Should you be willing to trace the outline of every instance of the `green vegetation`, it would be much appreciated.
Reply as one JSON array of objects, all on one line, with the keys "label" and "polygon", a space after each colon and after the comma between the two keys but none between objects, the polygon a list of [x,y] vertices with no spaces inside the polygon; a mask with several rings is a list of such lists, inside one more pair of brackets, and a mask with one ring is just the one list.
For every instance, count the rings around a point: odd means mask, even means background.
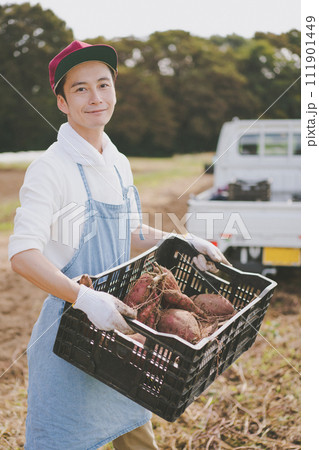
[{"label": "green vegetation", "polygon": [[30,163],[28,162],[12,162],[8,163],[4,162],[1,162],[0,165],[0,170],[7,169],[12,169],[24,171],[26,170]]},{"label": "green vegetation", "polygon": [[[171,183],[186,178],[194,178],[204,171],[204,164],[211,162],[213,154],[207,152],[194,155],[176,155],[172,157],[160,158],[129,157],[134,177],[134,182],[138,189],[154,189],[164,183]],[[19,200],[7,202],[4,198],[4,202],[0,204],[0,231],[13,231],[13,220],[16,209],[19,205]],[[22,163],[4,163],[0,164],[0,169],[9,170],[7,169],[24,170],[28,167],[29,163]]]},{"label": "green vegetation", "polygon": [[0,206],[0,231],[9,231],[13,230],[13,220],[15,213],[16,210],[19,205],[19,201],[10,201],[12,202],[1,203]]},{"label": "green vegetation", "polygon": [[193,178],[203,171],[204,171],[204,163],[210,163],[212,159],[212,153],[201,153],[194,155],[174,155],[173,157],[159,158],[154,158],[132,157],[129,158],[131,165],[135,183],[138,189],[148,186],[150,188],[154,188],[158,186],[162,183],[176,181],[185,177]]},{"label": "green vegetation", "polygon": [[[236,116],[242,119],[271,118],[300,118],[300,31],[293,30],[277,35],[270,33],[256,33],[253,38],[247,39],[237,35],[215,36],[205,39],[181,30],[172,30],[164,32],[155,32],[144,41],[131,37],[107,41],[101,36],[87,41],[93,43],[105,43],[113,45],[117,49],[119,60],[119,75],[116,83],[117,103],[114,117],[107,127],[107,132],[125,155],[163,157],[178,153],[194,153],[206,151],[214,151],[221,125]],[[0,132],[1,136],[0,151],[47,148],[55,139],[56,131],[65,118],[58,110],[49,84],[47,67],[51,58],[74,39],[72,30],[50,10],[43,10],[39,4],[32,6],[28,3],[20,4],[0,5],[0,51],[1,73],[4,78],[0,80]],[[42,117],[20,96],[18,92],[37,110],[41,113]],[[287,90],[286,94],[276,101]]]}]

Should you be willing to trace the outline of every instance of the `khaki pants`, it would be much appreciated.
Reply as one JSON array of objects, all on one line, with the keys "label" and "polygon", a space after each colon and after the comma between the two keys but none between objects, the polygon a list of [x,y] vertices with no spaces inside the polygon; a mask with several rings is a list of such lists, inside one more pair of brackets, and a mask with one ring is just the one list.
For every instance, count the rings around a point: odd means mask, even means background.
[{"label": "khaki pants", "polygon": [[151,420],[144,425],[133,430],[113,440],[113,446],[115,450],[158,450],[154,435]]}]

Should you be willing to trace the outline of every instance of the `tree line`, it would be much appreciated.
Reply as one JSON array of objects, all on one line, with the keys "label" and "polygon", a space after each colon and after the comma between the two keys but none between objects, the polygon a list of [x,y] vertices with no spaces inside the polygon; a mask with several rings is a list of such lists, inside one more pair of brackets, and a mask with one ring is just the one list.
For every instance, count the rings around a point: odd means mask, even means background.
[{"label": "tree line", "polygon": [[[129,37],[107,40],[102,36],[85,40],[91,43],[105,43],[114,46],[118,53],[119,61],[119,75],[116,82],[117,102],[114,116],[105,130],[120,150],[127,155],[150,156],[168,156],[173,154],[214,150],[222,124],[236,116],[241,119],[274,118],[300,118],[300,31],[294,29],[280,35],[259,32],[249,39],[234,34],[226,36],[197,37],[183,30],[173,30],[153,33],[145,40]],[[75,39],[72,30],[50,10],[43,10],[39,4],[31,7],[29,3],[0,5],[0,152],[45,149],[56,139],[56,131],[66,119],[57,109],[55,97],[49,85],[48,74],[48,63],[59,51]]]}]

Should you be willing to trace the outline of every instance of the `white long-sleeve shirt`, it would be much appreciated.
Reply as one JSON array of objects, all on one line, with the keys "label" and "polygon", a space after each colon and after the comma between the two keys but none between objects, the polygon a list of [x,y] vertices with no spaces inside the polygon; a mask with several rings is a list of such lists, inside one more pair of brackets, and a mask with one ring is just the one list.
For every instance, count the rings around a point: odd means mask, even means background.
[{"label": "white long-sleeve shirt", "polygon": [[[123,203],[121,185],[117,174],[114,168],[114,164],[119,171],[125,186],[133,184],[133,177],[128,159],[121,153],[117,149],[106,134],[103,135],[103,150],[102,155],[75,131],[69,124],[65,123],[60,128],[57,140],[46,152],[29,166],[26,172],[24,182],[20,192],[20,206],[17,210],[14,222],[14,232],[9,241],[9,260],[17,253],[30,249],[39,249],[57,268],[62,269],[72,257],[78,246],[85,219],[85,204],[88,196],[76,162],[82,164],[94,200],[110,204],[119,204]],[[134,220],[131,221],[131,232],[137,227],[137,208],[132,189],[129,193]]]}]

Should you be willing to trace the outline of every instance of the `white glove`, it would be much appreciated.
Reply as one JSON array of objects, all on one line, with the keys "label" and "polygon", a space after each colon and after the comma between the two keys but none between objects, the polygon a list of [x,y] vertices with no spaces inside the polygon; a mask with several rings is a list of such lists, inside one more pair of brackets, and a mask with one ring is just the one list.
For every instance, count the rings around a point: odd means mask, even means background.
[{"label": "white glove", "polygon": [[212,260],[217,262],[221,262],[230,266],[232,265],[225,257],[221,251],[213,244],[206,240],[196,236],[189,233],[183,238],[188,242],[193,245],[196,250],[201,254],[193,258],[193,262],[200,270],[205,271],[209,271],[214,273],[218,272],[218,270],[213,262],[207,261],[204,255],[208,256]]},{"label": "white glove", "polygon": [[104,292],[94,290],[83,285],[80,285],[78,296],[73,306],[76,309],[82,310],[87,316],[90,321],[99,329],[108,331],[115,329],[125,334],[133,334],[134,332],[122,316],[122,314],[129,318],[136,319],[137,314],[135,310],[134,310],[112,295]]}]

